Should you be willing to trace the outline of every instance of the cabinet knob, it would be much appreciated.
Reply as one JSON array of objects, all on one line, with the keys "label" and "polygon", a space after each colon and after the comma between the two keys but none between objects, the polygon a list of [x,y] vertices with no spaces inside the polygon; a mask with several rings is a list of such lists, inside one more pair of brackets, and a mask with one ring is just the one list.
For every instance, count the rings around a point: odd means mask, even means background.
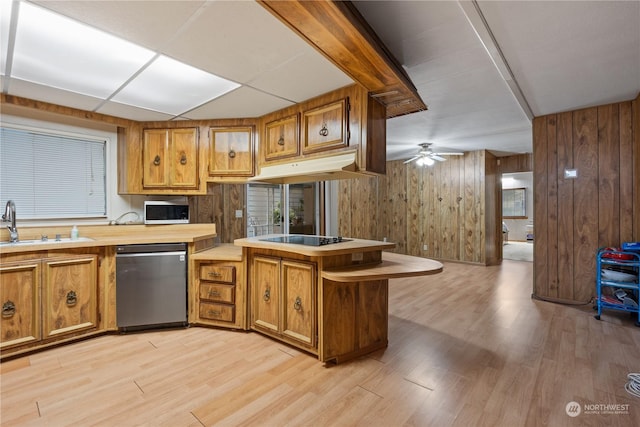
[{"label": "cabinet knob", "polygon": [[285,136],[281,135],[277,142],[278,145],[283,146],[285,145],[284,137]]},{"label": "cabinet knob", "polygon": [[77,295],[75,291],[69,291],[66,296],[66,305],[70,307],[72,307],[76,305],[77,303]]},{"label": "cabinet knob", "polygon": [[328,128],[327,127],[326,123],[323,123],[323,124],[320,130],[319,129],[319,134],[322,136],[328,136],[329,132]]},{"label": "cabinet knob", "polygon": [[161,159],[159,155],[156,155],[153,162],[154,165],[159,166],[161,162]]},{"label": "cabinet knob", "polygon": [[8,300],[3,304],[2,309],[2,318],[10,318],[14,316],[15,315],[16,309],[15,305],[12,301]]},{"label": "cabinet knob", "polygon": [[229,158],[234,158],[236,157],[236,153],[233,149],[231,150],[230,150],[228,154]]},{"label": "cabinet knob", "polygon": [[302,307],[302,301],[300,297],[296,297],[293,307],[296,311],[300,311]]},{"label": "cabinet knob", "polygon": [[181,153],[180,164],[182,165],[186,165],[187,163],[187,157],[185,153],[183,152]]},{"label": "cabinet knob", "polygon": [[263,296],[263,300],[266,302],[270,301],[270,289],[266,289]]}]

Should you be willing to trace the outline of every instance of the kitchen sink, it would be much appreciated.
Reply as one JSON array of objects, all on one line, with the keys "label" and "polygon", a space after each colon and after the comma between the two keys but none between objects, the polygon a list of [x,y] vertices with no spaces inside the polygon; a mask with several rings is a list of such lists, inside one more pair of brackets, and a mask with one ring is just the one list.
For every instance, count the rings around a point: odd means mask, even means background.
[{"label": "kitchen sink", "polygon": [[0,246],[25,246],[30,245],[49,244],[53,244],[75,242],[84,242],[93,241],[94,239],[86,237],[80,237],[76,239],[66,238],[42,240],[20,240],[16,242],[0,242]]}]

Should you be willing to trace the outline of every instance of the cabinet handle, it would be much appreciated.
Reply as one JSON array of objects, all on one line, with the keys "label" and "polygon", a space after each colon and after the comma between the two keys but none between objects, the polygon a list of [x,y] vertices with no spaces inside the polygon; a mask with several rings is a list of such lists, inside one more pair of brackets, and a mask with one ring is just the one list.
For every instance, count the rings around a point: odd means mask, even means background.
[{"label": "cabinet handle", "polygon": [[159,155],[156,155],[153,162],[154,165],[159,166],[161,162],[161,159]]},{"label": "cabinet handle", "polygon": [[10,318],[14,316],[15,315],[16,309],[15,305],[12,301],[8,300],[3,304],[2,309],[2,318]]},{"label": "cabinet handle", "polygon": [[234,149],[230,150],[228,154],[229,158],[234,158],[236,157],[236,153]]},{"label": "cabinet handle", "polygon": [[209,310],[208,313],[210,316],[220,317],[221,315],[221,311],[219,311]]},{"label": "cabinet handle", "polygon": [[300,311],[302,307],[302,301],[300,297],[296,297],[293,307],[296,311]]},{"label": "cabinet handle", "polygon": [[209,296],[212,297],[210,296],[219,297],[221,295],[218,291],[212,290],[209,291]]},{"label": "cabinet handle", "polygon": [[266,289],[263,296],[263,300],[266,302],[270,301],[270,289]]},{"label": "cabinet handle", "polygon": [[210,272],[207,274],[211,277],[221,277],[222,275],[221,273],[215,272]]},{"label": "cabinet handle", "polygon": [[77,303],[77,293],[76,295],[75,291],[69,291],[66,296],[66,305],[70,307],[72,307],[76,305]]},{"label": "cabinet handle", "polygon": [[187,157],[185,153],[183,152],[181,153],[180,164],[182,165],[186,165],[187,163]]},{"label": "cabinet handle", "polygon": [[278,145],[283,146],[285,145],[284,137],[282,134],[277,142]]},{"label": "cabinet handle", "polygon": [[329,130],[327,128],[326,122],[325,124],[324,122],[319,132],[320,135],[323,136],[328,136],[329,132]]}]

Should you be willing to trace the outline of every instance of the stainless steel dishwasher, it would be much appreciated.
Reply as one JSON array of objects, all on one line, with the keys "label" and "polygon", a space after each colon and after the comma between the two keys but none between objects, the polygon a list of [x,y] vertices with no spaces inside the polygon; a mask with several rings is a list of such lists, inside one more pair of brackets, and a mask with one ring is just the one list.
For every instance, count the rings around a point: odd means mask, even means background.
[{"label": "stainless steel dishwasher", "polygon": [[141,244],[117,246],[116,251],[116,308],[117,326],[122,331],[170,327],[187,326],[187,258],[186,243],[172,243],[170,244]]}]

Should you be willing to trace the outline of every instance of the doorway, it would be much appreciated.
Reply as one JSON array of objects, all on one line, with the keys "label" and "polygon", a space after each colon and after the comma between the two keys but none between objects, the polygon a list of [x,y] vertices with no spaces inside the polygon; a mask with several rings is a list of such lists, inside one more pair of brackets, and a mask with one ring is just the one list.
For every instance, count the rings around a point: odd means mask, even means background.
[{"label": "doorway", "polygon": [[533,262],[534,257],[533,242],[535,237],[534,230],[533,187],[533,172],[520,172],[516,173],[502,173],[502,215],[503,237],[503,259]]},{"label": "doorway", "polygon": [[311,182],[312,183],[289,184],[248,184],[247,191],[247,236],[252,237],[269,234],[296,234],[315,235],[321,233],[322,213],[320,208],[322,199],[319,183]]}]

